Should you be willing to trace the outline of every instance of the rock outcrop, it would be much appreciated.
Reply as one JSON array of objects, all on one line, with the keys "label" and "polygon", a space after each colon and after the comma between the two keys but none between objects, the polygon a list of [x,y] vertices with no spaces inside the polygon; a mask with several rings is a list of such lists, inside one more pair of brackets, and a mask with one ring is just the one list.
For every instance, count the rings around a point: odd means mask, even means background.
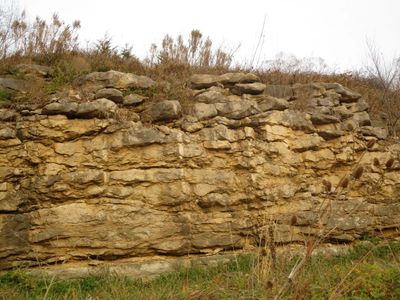
[{"label": "rock outcrop", "polygon": [[107,88],[128,89],[132,88],[141,89],[146,89],[150,88],[155,85],[155,82],[149,78],[145,76],[140,76],[130,73],[125,73],[111,70],[106,72],[94,72],[77,79],[77,84],[83,87],[87,90],[97,91],[102,88]]},{"label": "rock outcrop", "polygon": [[[101,98],[89,101],[61,100],[26,112],[4,109],[2,122],[0,128],[0,270],[22,265],[35,266],[62,263],[65,267],[77,261],[89,262],[161,255],[180,256],[238,249],[264,243],[265,225],[274,224],[276,241],[280,243],[302,242],[306,235],[319,235],[318,209],[325,200],[331,199],[331,213],[321,224],[327,229],[327,241],[350,242],[369,232],[380,231],[390,234],[398,234],[400,222],[400,145],[387,143],[385,130],[370,126],[368,107],[360,95],[338,84],[317,83],[304,85],[282,86],[263,85],[254,74],[232,73],[219,76],[198,74],[192,78],[193,95],[191,110],[183,112],[179,101],[169,100],[149,101],[137,95],[127,99],[118,90],[133,87],[150,88],[154,83],[151,79],[122,73],[94,74],[83,77],[79,83]],[[138,113],[144,122],[115,119],[115,114],[124,101],[129,101],[129,107],[139,104],[147,106]],[[360,179],[351,179],[348,186],[333,190],[359,164],[364,172]],[[329,182],[333,187],[331,192],[322,182]]]}]

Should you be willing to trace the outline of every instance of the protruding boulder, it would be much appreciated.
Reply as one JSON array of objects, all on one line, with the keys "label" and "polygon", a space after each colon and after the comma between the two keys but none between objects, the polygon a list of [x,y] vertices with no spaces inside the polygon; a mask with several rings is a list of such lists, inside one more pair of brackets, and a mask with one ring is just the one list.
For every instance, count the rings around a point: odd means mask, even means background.
[{"label": "protruding boulder", "polygon": [[87,102],[79,104],[78,108],[77,113],[76,115],[81,118],[107,118],[112,116],[115,112],[117,108],[117,106],[113,101],[103,98],[102,99],[98,99],[90,102]]},{"label": "protruding boulder", "polygon": [[239,83],[242,84],[247,83],[251,83],[260,81],[259,77],[256,75],[252,73],[243,73],[239,72],[237,73],[227,73],[220,76],[219,77],[219,82],[220,82],[225,86],[232,86]]},{"label": "protruding boulder", "polygon": [[227,73],[222,75],[200,74],[196,74],[192,75],[190,79],[192,89],[203,89],[208,88],[214,86],[220,86],[231,87],[236,84],[251,83],[259,81],[259,78],[255,74],[249,73],[242,73]]},{"label": "protruding boulder", "polygon": [[375,137],[379,139],[386,139],[388,135],[388,133],[387,129],[383,128],[368,126],[364,126],[359,128],[359,131],[362,135],[367,136],[371,136]]},{"label": "protruding boulder", "polygon": [[255,82],[253,83],[243,83],[235,84],[235,86],[231,89],[232,93],[236,95],[240,95],[247,94],[256,95],[260,94],[265,90],[266,86],[265,84],[259,82]]},{"label": "protruding boulder", "polygon": [[120,90],[113,88],[104,88],[97,91],[94,97],[96,99],[105,98],[110,100],[116,103],[122,103],[124,99],[123,96],[122,92]]},{"label": "protruding boulder", "polygon": [[341,95],[335,92],[334,90],[330,89],[331,90],[326,90],[323,94],[323,98],[326,99],[328,99],[333,102],[337,105],[339,104],[339,100],[341,96]]},{"label": "protruding boulder", "polygon": [[81,86],[90,91],[96,91],[102,88],[131,89],[147,89],[152,87],[156,84],[153,80],[146,76],[141,76],[130,73],[125,73],[112,70],[105,72],[94,72],[81,77],[77,80],[77,84]]},{"label": "protruding boulder", "polygon": [[266,111],[275,110],[284,110],[288,108],[290,103],[286,100],[281,98],[276,98],[268,95],[262,94],[264,95],[243,95],[243,99],[256,101],[260,110],[264,112]]},{"label": "protruding boulder", "polygon": [[59,114],[63,115],[72,116],[76,114],[78,110],[78,103],[70,101],[66,99],[64,100],[59,101],[61,102],[55,102],[48,104],[42,108],[42,113],[46,115],[55,115]]},{"label": "protruding boulder", "polygon": [[141,104],[147,99],[149,98],[141,95],[135,94],[129,94],[123,98],[123,105],[128,106],[133,106]]},{"label": "protruding boulder", "polygon": [[353,120],[361,126],[370,126],[371,124],[371,122],[369,114],[365,111],[361,112],[358,112],[353,115],[352,120]]},{"label": "protruding boulder", "polygon": [[332,100],[334,99],[326,98],[316,98],[316,103],[318,106],[329,107],[333,107],[338,104],[338,101]]},{"label": "protruding boulder", "polygon": [[368,104],[364,99],[360,98],[356,103],[348,105],[349,110],[354,113],[359,112],[367,111],[369,109],[369,105]]},{"label": "protruding boulder", "polygon": [[198,122],[186,122],[188,121],[184,122],[183,123],[181,126],[184,131],[191,133],[196,132],[204,128],[204,125],[202,123]]},{"label": "protruding boulder", "polygon": [[210,104],[215,103],[229,102],[230,101],[229,96],[229,91],[226,90],[220,87],[212,87],[195,96],[196,101]]},{"label": "protruding boulder", "polygon": [[314,125],[320,125],[327,124],[338,123],[341,121],[336,116],[325,114],[314,112],[316,113],[311,114],[311,120]]},{"label": "protruding boulder", "polygon": [[16,137],[16,131],[14,129],[7,127],[0,129],[0,139],[11,139]]},{"label": "protruding boulder", "polygon": [[358,102],[356,101],[361,98],[361,95],[348,89],[337,83],[323,83],[320,85],[323,85],[325,89],[329,90],[333,90],[337,93],[341,95],[340,101],[346,103]]},{"label": "protruding boulder", "polygon": [[298,111],[294,110],[287,110],[283,111],[274,111],[268,115],[265,119],[266,123],[273,125],[281,125],[297,130],[301,130],[308,133],[312,133],[315,132],[315,128],[312,123],[309,115],[303,112]]},{"label": "protruding boulder", "polygon": [[0,109],[0,121],[7,122],[15,121],[19,116],[19,115],[15,110],[7,109]]},{"label": "protruding boulder", "polygon": [[343,104],[343,102],[349,103],[357,101],[361,96],[361,94],[351,91],[347,89],[344,89],[343,93],[341,93],[342,96],[340,100]]},{"label": "protruding boulder", "polygon": [[215,75],[207,74],[195,74],[191,76],[190,80],[192,89],[203,89],[218,85],[219,81],[219,76]]},{"label": "protruding boulder", "polygon": [[202,120],[211,118],[217,116],[218,113],[216,108],[214,104],[199,103],[195,103],[193,107],[193,114],[198,120]]},{"label": "protruding boulder", "polygon": [[324,140],[323,138],[316,133],[311,134],[307,135],[307,138],[303,138],[295,139],[290,143],[290,148],[295,151],[298,152],[303,152],[309,150],[318,150],[318,149],[320,145]]},{"label": "protruding boulder", "polygon": [[349,118],[353,116],[354,114],[343,105],[336,107],[333,110],[336,114],[340,116],[341,120],[344,120]]},{"label": "protruding boulder", "polygon": [[341,127],[336,125],[338,124],[328,124],[320,126],[317,127],[317,131],[318,135],[319,135],[326,140],[330,140],[338,138],[344,135],[345,133],[344,131],[339,128]]},{"label": "protruding boulder", "polygon": [[22,109],[20,112],[21,116],[28,116],[41,115],[43,114],[42,109],[31,109],[33,110],[27,109]]},{"label": "protruding boulder", "polygon": [[309,110],[311,114],[316,112],[319,113],[327,115],[332,115],[334,114],[333,110],[329,107],[323,106],[318,106],[314,107],[314,109],[309,109]]},{"label": "protruding boulder", "polygon": [[182,114],[181,110],[181,106],[179,102],[180,101],[172,100],[165,100],[157,102],[156,102],[151,105],[145,112],[145,113],[149,118],[150,120],[154,122],[163,121],[172,121],[172,120],[180,118]]},{"label": "protruding boulder", "polygon": [[350,131],[351,132],[360,127],[358,123],[359,122],[357,122],[351,118],[347,119],[341,123],[340,122],[340,126],[341,130],[348,131]]},{"label": "protruding boulder", "polygon": [[241,119],[245,117],[253,115],[261,112],[255,101],[245,100],[241,100],[243,101],[234,101],[226,103],[219,103],[215,104],[215,106],[217,110],[219,115],[229,118],[234,119]]}]

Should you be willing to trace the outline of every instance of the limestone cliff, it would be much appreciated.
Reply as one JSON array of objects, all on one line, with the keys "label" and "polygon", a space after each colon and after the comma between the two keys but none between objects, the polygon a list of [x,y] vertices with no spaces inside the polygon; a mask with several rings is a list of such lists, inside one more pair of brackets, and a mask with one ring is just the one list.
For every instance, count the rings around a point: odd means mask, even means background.
[{"label": "limestone cliff", "polygon": [[[371,126],[367,106],[360,95],[338,84],[315,83],[304,85],[281,86],[263,85],[254,74],[195,75],[190,79],[193,96],[183,108],[178,100],[147,101],[145,97],[124,91],[149,89],[155,83],[147,77],[110,71],[90,74],[77,81],[77,93],[84,91],[88,98],[83,101],[81,97],[57,99],[42,106],[1,109],[0,135],[0,270],[23,264],[31,266],[92,260],[112,260],[160,255],[179,256],[240,248],[263,243],[264,226],[273,222],[277,242],[288,243],[304,240],[305,235],[318,234],[317,209],[324,200],[332,198],[331,213],[324,223],[329,241],[353,241],[365,233],[377,231],[398,235],[400,220],[400,145],[387,142],[385,130]],[[365,172],[359,180],[352,179],[347,187],[334,190],[344,176],[350,173],[359,162]],[[133,111],[129,120],[118,119],[118,110],[121,106]],[[369,150],[366,145],[371,140],[377,141]],[[328,190],[322,181],[332,184],[332,191]]]}]

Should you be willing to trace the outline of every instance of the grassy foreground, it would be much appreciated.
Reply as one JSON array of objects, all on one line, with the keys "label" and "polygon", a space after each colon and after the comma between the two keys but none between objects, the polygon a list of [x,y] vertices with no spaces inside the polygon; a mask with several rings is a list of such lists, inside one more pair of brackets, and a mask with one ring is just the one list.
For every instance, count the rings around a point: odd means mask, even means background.
[{"label": "grassy foreground", "polygon": [[[289,273],[297,258],[286,255],[278,255],[274,271],[268,261],[268,256],[261,255],[243,255],[228,264],[223,264],[213,267],[184,269],[180,271],[160,276],[150,281],[136,280],[110,274],[96,275],[77,280],[60,280],[48,277],[34,277],[21,270],[11,271],[0,276],[0,299],[273,299],[279,292],[284,284]],[[295,282],[281,295],[281,299],[400,299],[400,242],[374,242],[367,242],[357,245],[346,254],[331,256],[314,255]]]}]

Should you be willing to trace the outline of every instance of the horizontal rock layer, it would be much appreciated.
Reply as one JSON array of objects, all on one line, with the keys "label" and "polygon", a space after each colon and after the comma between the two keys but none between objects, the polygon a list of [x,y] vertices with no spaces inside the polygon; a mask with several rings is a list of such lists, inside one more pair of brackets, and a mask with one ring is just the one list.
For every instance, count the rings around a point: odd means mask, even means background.
[{"label": "horizontal rock layer", "polygon": [[[317,218],[320,205],[331,199],[331,213],[322,221],[328,240],[351,241],[375,230],[397,231],[400,224],[400,187],[399,164],[400,144],[387,144],[384,131],[368,125],[369,116],[359,95],[335,84],[321,84],[287,87],[254,85],[256,77],[242,74],[208,79],[203,84],[199,76],[194,86],[207,88],[195,92],[193,111],[182,115],[179,102],[170,100],[153,103],[143,113],[159,123],[152,124],[129,121],[118,121],[112,118],[99,119],[95,112],[108,105],[115,111],[114,102],[103,99],[77,105],[55,104],[40,114],[24,116],[18,115],[1,124],[0,133],[0,268],[4,269],[23,264],[30,266],[93,259],[109,260],[160,255],[182,255],[243,248],[263,243],[267,226],[273,226],[276,242],[287,243],[301,241],[308,235],[321,235],[321,225]],[[338,189],[341,195],[327,194],[326,181],[336,188],[345,174],[351,174],[356,165],[362,165],[364,173],[359,180],[352,179],[347,187]],[[304,109],[300,112],[295,106],[305,99]],[[377,141],[369,150],[366,146],[370,140]],[[104,78],[98,74],[85,80]],[[225,84],[228,88],[218,87],[213,83]],[[120,83],[134,79],[122,77]],[[102,90],[101,98],[110,92]],[[257,90],[257,95],[244,92]],[[74,118],[81,113],[84,119]],[[239,95],[231,95],[230,88]]]}]

